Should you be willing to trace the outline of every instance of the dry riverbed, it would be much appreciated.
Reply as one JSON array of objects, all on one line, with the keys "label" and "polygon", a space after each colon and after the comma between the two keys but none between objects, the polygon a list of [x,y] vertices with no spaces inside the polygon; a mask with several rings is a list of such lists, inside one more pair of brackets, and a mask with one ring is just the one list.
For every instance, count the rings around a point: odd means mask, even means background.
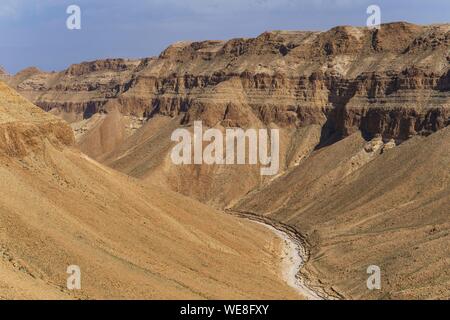
[{"label": "dry riverbed", "polygon": [[302,278],[298,273],[306,261],[306,252],[302,245],[295,239],[285,232],[275,228],[271,225],[257,221],[254,222],[262,225],[274,232],[284,243],[283,251],[281,252],[282,256],[282,273],[283,279],[287,282],[289,286],[293,288],[300,294],[308,300],[321,300],[326,299],[317,292],[307,286]]},{"label": "dry riverbed", "polygon": [[278,225],[265,218],[246,213],[227,210],[228,213],[235,215],[261,225],[269,229],[281,239],[284,245],[281,255],[282,263],[281,270],[282,276],[288,285],[294,289],[307,300],[334,300],[339,298],[331,296],[318,288],[309,286],[307,281],[302,275],[300,271],[304,266],[308,259],[308,252],[304,243],[299,236],[282,226],[278,226]]}]

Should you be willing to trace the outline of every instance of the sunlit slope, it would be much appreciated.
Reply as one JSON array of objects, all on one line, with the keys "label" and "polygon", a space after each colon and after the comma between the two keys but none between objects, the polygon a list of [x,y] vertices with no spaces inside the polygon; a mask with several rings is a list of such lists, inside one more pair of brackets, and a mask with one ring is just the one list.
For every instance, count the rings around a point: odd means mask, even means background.
[{"label": "sunlit slope", "polygon": [[[234,209],[268,216],[294,226],[308,237],[312,248],[312,257],[307,266],[308,272],[327,286],[332,286],[349,297],[382,298],[450,298],[450,128],[447,127],[428,137],[416,137],[393,149],[385,150],[380,155],[370,156],[366,152],[367,144],[357,133],[329,147],[316,151],[294,170],[265,188],[249,195]],[[382,272],[382,291],[369,291],[366,286],[368,265],[379,265]]]},{"label": "sunlit slope", "polygon": [[[35,107],[0,82],[0,298],[195,298],[299,298],[281,279],[279,253],[282,244],[271,232],[255,224],[231,217],[175,193],[151,186],[142,186],[135,180],[96,163],[71,147],[73,135],[65,123]],[[66,270],[69,265],[79,265],[82,273],[82,291],[69,292],[66,288]]]}]

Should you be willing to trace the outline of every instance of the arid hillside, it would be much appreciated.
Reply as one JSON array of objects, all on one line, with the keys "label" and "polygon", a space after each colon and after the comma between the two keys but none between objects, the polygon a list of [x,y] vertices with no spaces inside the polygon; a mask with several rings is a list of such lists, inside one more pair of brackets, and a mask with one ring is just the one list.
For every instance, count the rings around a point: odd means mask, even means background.
[{"label": "arid hillside", "polygon": [[[284,244],[269,230],[256,224],[218,212],[196,201],[152,185],[143,186],[140,182],[99,164],[74,148],[75,140],[71,128],[62,120],[36,107],[0,81],[0,299],[88,299],[121,299],[238,298],[302,298],[281,279],[280,253]],[[69,291],[66,287],[68,265],[77,265],[81,267],[82,291]]]},{"label": "arid hillside", "polygon": [[[308,239],[311,250],[311,258],[304,272],[309,279],[320,279],[320,283],[339,292],[348,298],[405,299],[449,299],[450,293],[450,126],[425,138],[417,136],[395,148],[388,149],[380,144],[368,144],[359,134],[355,134],[329,147],[313,152],[309,158],[287,174],[268,185],[247,195],[233,210],[262,216],[294,227]],[[366,268],[371,265],[378,265],[382,271],[382,290],[368,291],[366,285]]]}]

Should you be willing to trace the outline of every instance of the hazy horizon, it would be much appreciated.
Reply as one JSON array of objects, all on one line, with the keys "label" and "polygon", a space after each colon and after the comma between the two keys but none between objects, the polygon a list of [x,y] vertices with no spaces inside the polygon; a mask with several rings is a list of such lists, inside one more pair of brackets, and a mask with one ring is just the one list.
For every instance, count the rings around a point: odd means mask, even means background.
[{"label": "hazy horizon", "polygon": [[[14,74],[27,67],[34,66],[46,71],[60,71],[75,63],[108,58],[126,58],[133,59],[156,56],[173,42],[182,41],[221,40],[243,37],[255,37],[266,31],[277,30],[292,30],[323,31],[339,25],[364,26],[368,16],[366,10],[369,5],[376,4],[381,7],[382,23],[402,21],[419,24],[447,23],[450,6],[449,1],[437,0],[424,2],[419,0],[408,1],[402,0],[393,3],[385,0],[376,2],[369,0],[282,0],[278,1],[260,0],[237,1],[193,0],[182,2],[174,0],[164,1],[160,0],[146,1],[132,0],[126,3],[116,0],[106,2],[81,0],[77,1],[33,0],[3,0],[0,6],[0,33],[2,40],[0,47],[0,64],[7,72]],[[80,6],[82,14],[82,30],[68,30],[65,25],[68,15],[65,10],[72,4]]]}]

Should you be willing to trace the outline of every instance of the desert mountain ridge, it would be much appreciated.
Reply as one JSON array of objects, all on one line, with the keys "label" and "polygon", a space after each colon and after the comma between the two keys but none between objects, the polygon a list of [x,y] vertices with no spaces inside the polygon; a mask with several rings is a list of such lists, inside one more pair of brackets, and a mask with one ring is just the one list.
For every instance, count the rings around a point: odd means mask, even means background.
[{"label": "desert mountain ridge", "polygon": [[263,182],[253,171],[238,186],[222,191],[223,181],[242,181],[240,172],[235,170],[216,173],[217,186],[208,187],[210,171],[200,172],[196,184],[188,181],[193,169],[187,172],[186,178],[175,168],[167,169],[164,164],[170,145],[167,136],[177,127],[191,124],[196,120],[202,120],[206,126],[255,128],[277,127],[282,129],[282,167],[286,170],[300,162],[314,147],[328,145],[360,131],[367,141],[379,137],[389,145],[398,144],[417,134],[427,135],[449,125],[450,56],[449,51],[450,28],[449,24],[422,26],[401,22],[383,24],[380,30],[346,26],[336,27],[324,32],[290,31],[266,32],[255,38],[241,38],[223,41],[181,42],[171,45],[157,57],[138,60],[110,59],[76,64],[59,73],[46,73],[34,68],[29,68],[10,78],[8,83],[40,107],[69,121],[74,129],[80,149],[91,157],[133,176],[146,179],[155,179],[175,190],[221,207],[225,207]]},{"label": "desert mountain ridge", "polygon": [[[170,46],[157,57],[136,60],[110,59],[76,64],[59,73],[46,73],[34,68],[27,69],[7,79],[8,83],[40,108],[69,122],[74,130],[77,147],[102,164],[138,179],[144,185],[156,185],[185,195],[218,209],[246,215],[260,216],[292,227],[308,240],[312,256],[302,274],[321,286],[350,298],[448,298],[449,279],[448,268],[449,167],[450,81],[450,24],[422,26],[401,22],[383,24],[379,30],[346,26],[336,27],[324,32],[290,31],[266,32],[255,38],[241,38],[223,41],[179,42]],[[280,174],[274,177],[260,177],[258,166],[234,166],[202,165],[176,166],[170,161],[171,133],[181,127],[191,130],[193,121],[222,130],[229,127],[254,128],[276,128],[280,130]],[[379,265],[386,273],[382,291],[369,292],[365,286],[366,268],[372,264]]]},{"label": "desert mountain ridge", "polygon": [[[244,126],[257,120],[266,125],[271,122],[285,126],[327,123],[328,133],[323,140],[334,134],[345,136],[359,128],[369,137],[380,134],[386,137],[403,140],[418,132],[430,132],[445,125],[448,119],[446,96],[438,93],[448,90],[448,50],[450,25],[420,26],[402,22],[382,25],[381,30],[345,26],[333,28],[326,32],[284,31],[266,32],[255,38],[220,41],[182,42],[171,45],[157,57],[138,60],[114,59],[100,60],[73,65],[60,73],[46,73],[34,68],[27,68],[10,79],[10,84],[45,110],[57,112],[71,122],[87,119],[96,114],[117,108],[123,115],[139,119],[157,114],[172,116],[183,115],[183,123],[200,117],[210,125],[225,120],[231,124]],[[366,121],[367,116],[379,103],[397,114],[390,116],[385,111],[377,124]],[[416,97],[417,90],[424,90],[426,97]],[[216,107],[202,110],[209,103],[214,103]],[[229,95],[229,89],[234,89],[234,100]],[[408,117],[419,123],[407,123]]]}]

